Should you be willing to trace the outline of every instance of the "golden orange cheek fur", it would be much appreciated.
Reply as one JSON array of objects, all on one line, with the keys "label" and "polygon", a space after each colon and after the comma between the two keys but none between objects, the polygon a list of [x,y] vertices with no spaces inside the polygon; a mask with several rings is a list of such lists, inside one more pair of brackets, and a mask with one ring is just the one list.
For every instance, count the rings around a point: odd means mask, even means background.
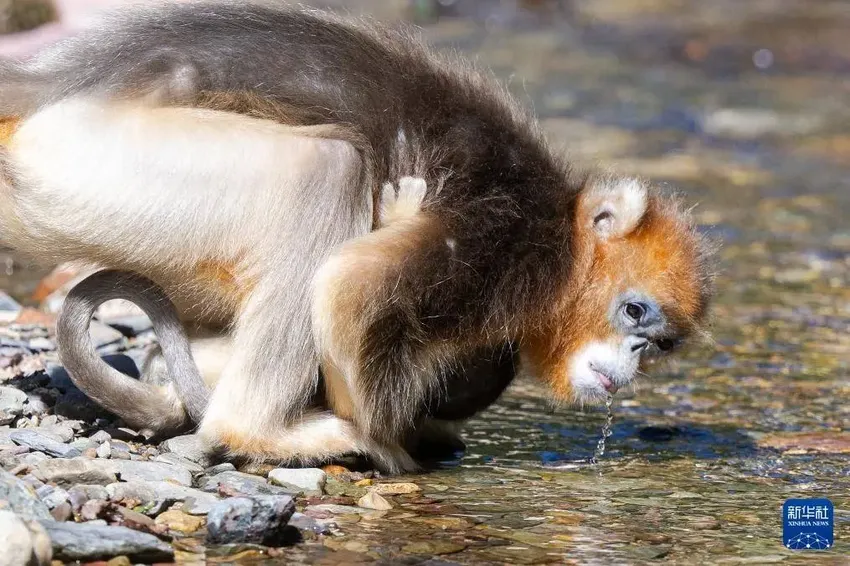
[{"label": "golden orange cheek fur", "polygon": [[698,278],[702,270],[701,242],[675,205],[650,195],[645,214],[635,229],[626,236],[609,240],[597,239],[590,228],[590,220],[579,215],[576,220],[576,246],[574,250],[575,269],[571,284],[564,290],[564,300],[557,304],[549,320],[524,341],[524,356],[532,372],[549,384],[558,398],[567,399],[572,397],[573,389],[569,374],[571,359],[590,342],[605,342],[618,337],[608,318],[612,301],[627,289],[636,289],[653,297],[661,306],[666,316],[679,332],[686,334],[694,330],[704,315],[705,305],[705,283]]}]

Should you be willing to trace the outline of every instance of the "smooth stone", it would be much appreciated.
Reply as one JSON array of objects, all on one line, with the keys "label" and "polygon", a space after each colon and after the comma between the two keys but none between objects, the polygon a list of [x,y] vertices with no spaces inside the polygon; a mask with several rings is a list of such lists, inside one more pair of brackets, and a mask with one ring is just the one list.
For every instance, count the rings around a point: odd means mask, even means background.
[{"label": "smooth stone", "polygon": [[171,465],[155,462],[75,458],[70,460],[49,460],[41,463],[35,468],[38,476],[61,485],[70,485],[82,483],[107,485],[116,481],[116,475],[121,477],[122,481],[167,481],[190,487],[192,481],[192,477],[189,471]]},{"label": "smooth stone", "polygon": [[10,438],[17,444],[26,446],[33,450],[45,453],[60,458],[73,458],[81,455],[80,450],[62,442],[60,437],[44,431],[40,431],[32,429],[21,429],[11,433]]},{"label": "smooth stone", "polygon": [[328,513],[334,515],[362,514],[371,512],[371,510],[355,506],[332,504],[317,504],[308,506],[305,511],[314,511],[322,513]]},{"label": "smooth stone", "polygon": [[113,483],[105,487],[110,500],[116,501],[124,499],[135,499],[140,501],[144,504],[150,503],[165,499],[190,502],[191,510],[184,508],[186,512],[195,515],[202,515],[208,513],[212,505],[217,503],[221,500],[213,494],[193,488],[178,485],[165,481],[144,482],[140,481],[131,481],[127,482]]},{"label": "smooth stone", "polygon": [[254,496],[255,495],[295,495],[295,493],[291,490],[272,485],[266,482],[264,478],[236,471],[227,471],[208,478],[201,487],[202,490],[210,492],[217,492],[221,486],[244,495]]},{"label": "smooth stone", "polygon": [[24,392],[12,387],[0,387],[0,425],[8,425],[23,414],[24,406],[28,399],[27,394]]},{"label": "smooth stone", "polygon": [[0,470],[0,498],[4,503],[4,507],[27,520],[49,520],[51,516],[48,508],[38,497],[34,489],[25,482],[6,471]]},{"label": "smooth stone", "polygon": [[124,527],[102,526],[94,523],[52,522],[43,521],[42,524],[50,538],[55,559],[69,561],[91,561],[119,556],[125,556],[136,562],[172,562],[174,554],[170,546],[152,535],[136,531]]},{"label": "smooth stone", "polygon": [[160,444],[159,448],[164,452],[176,454],[191,461],[196,463],[201,466],[206,467],[210,466],[212,463],[210,458],[211,452],[208,445],[202,439],[199,435],[185,435],[171,438]]},{"label": "smooth stone", "polygon": [[370,491],[358,500],[357,505],[362,508],[383,511],[392,509],[393,507],[386,499],[374,491]]},{"label": "smooth stone", "polygon": [[118,343],[124,340],[124,335],[117,330],[107,325],[96,321],[92,321],[89,329],[89,333],[95,348],[98,349]]},{"label": "smooth stone", "polygon": [[321,494],[327,481],[327,475],[323,470],[316,468],[307,468],[299,469],[279,468],[271,471],[268,475],[268,481],[273,484],[286,488],[291,487],[299,488],[308,492],[312,492]]},{"label": "smooth stone", "polygon": [[214,505],[207,516],[207,543],[212,544],[253,543],[274,546],[285,539],[285,528],[295,509],[294,498],[287,496],[261,496],[252,498],[229,498]]},{"label": "smooth stone", "polygon": [[2,552],[0,563],[4,566],[49,566],[52,559],[52,550],[50,540],[44,528],[37,521],[25,521],[10,511],[0,510],[0,548]]}]

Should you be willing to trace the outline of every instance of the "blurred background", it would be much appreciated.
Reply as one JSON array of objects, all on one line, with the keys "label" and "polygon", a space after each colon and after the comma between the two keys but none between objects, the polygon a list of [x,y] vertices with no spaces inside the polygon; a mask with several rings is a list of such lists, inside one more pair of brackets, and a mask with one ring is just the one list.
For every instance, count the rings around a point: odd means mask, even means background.
[{"label": "blurred background", "polygon": [[[614,435],[609,440],[605,478],[570,464],[590,454],[605,416],[594,409],[547,411],[541,392],[522,384],[490,411],[469,425],[467,454],[423,481],[441,484],[447,502],[433,513],[463,518],[453,522],[399,520],[388,530],[378,524],[357,532],[358,549],[393,548],[390,540],[412,540],[431,531],[465,541],[473,530],[486,540],[511,540],[511,545],[463,542],[457,560],[535,563],[556,560],[636,560],[667,557],[693,563],[729,554],[739,561],[761,563],[791,559],[780,543],[778,512],[785,498],[809,494],[831,497],[836,507],[836,539],[850,538],[850,174],[850,1],[832,0],[342,0],[312,4],[421,26],[426,39],[438,47],[458,49],[503,77],[517,96],[536,111],[551,139],[577,160],[639,175],[686,194],[702,229],[722,243],[712,343],[658,369],[634,392],[624,392],[616,398]],[[123,5],[119,0],[0,0],[0,55],[20,58],[84,25],[99,9]],[[32,295],[48,269],[0,250],[0,287],[25,304],[47,311],[45,284]]]}]

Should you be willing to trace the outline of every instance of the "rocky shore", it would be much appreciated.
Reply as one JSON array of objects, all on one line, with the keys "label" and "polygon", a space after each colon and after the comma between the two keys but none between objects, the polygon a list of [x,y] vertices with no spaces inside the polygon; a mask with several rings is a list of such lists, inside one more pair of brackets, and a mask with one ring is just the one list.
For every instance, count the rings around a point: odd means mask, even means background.
[{"label": "rocky shore", "polygon": [[[0,294],[0,421],[0,548],[5,549],[0,565],[50,564],[51,560],[88,562],[110,560],[110,564],[203,560],[210,547],[223,556],[242,553],[275,556],[275,549],[319,535],[331,535],[339,529],[337,517],[380,515],[393,508],[392,497],[419,492],[419,487],[410,483],[385,483],[375,471],[353,472],[341,466],[301,469],[250,466],[237,469],[233,463],[212,461],[196,435],[185,435],[154,444],[94,404],[76,387],[58,361],[53,334],[53,315],[24,309],[6,294]],[[148,320],[129,305],[107,307],[92,330],[95,344],[108,363],[130,375],[138,376],[137,364],[155,341]]]}]

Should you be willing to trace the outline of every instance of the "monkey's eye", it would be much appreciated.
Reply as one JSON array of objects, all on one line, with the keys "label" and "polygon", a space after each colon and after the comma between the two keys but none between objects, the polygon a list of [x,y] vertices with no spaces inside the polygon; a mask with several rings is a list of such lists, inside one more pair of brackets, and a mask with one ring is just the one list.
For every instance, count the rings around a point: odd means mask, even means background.
[{"label": "monkey's eye", "polygon": [[656,347],[663,352],[667,352],[673,349],[676,345],[676,341],[672,339],[667,338],[665,339],[660,339],[655,342]]},{"label": "monkey's eye", "polygon": [[625,312],[633,321],[638,322],[640,321],[646,312],[646,307],[639,303],[627,303],[625,307]]}]

